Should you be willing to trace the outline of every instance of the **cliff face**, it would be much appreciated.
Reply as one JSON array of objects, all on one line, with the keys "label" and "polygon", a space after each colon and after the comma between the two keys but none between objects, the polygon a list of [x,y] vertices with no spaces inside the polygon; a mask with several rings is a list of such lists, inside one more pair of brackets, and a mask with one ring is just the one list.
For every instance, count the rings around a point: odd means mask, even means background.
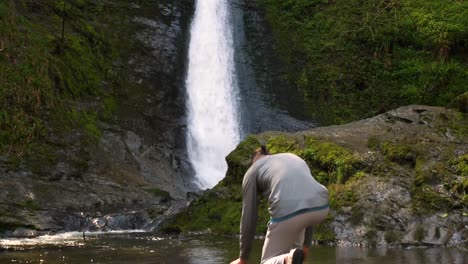
[{"label": "cliff face", "polygon": [[[2,152],[0,163],[0,232],[9,235],[33,235],[38,232],[89,229],[131,229],[155,226],[164,213],[178,204],[177,199],[184,198],[187,191],[191,189],[187,163],[185,159],[184,133],[185,103],[184,80],[189,27],[193,11],[193,1],[166,1],[148,2],[138,1],[132,4],[125,1],[82,1],[63,6],[71,18],[65,21],[65,37],[58,52],[44,42],[43,53],[51,68],[56,66],[56,61],[65,63],[61,69],[43,77],[57,80],[52,85],[56,92],[55,105],[37,114],[32,120],[41,120],[47,132],[33,138],[22,147],[28,151],[25,155],[11,147],[4,148],[4,136],[0,141]],[[61,5],[51,7],[49,2],[36,1],[35,3],[2,5],[14,17],[20,17],[25,23],[17,25],[32,38],[35,34],[55,34],[54,24],[59,26]],[[93,75],[114,76],[110,79],[102,77],[98,83],[100,88],[89,87],[70,96],[66,91],[75,87],[68,84],[83,74],[85,79],[76,81],[82,86],[90,85]],[[86,67],[81,60],[100,65],[82,72],[80,67]],[[110,61],[106,68],[97,62],[100,55]],[[69,70],[75,73],[69,76],[57,75]],[[0,66],[13,67],[7,61],[1,61]],[[11,57],[16,55],[9,47],[5,50]],[[82,121],[68,125],[75,116]],[[46,35],[59,42],[60,36]],[[26,60],[16,62],[20,66],[25,65]],[[47,17],[45,21],[35,21],[41,17]],[[23,47],[28,50],[34,42]],[[3,118],[0,127],[5,130]],[[76,49],[77,42],[83,49]]]},{"label": "cliff face", "polygon": [[[343,125],[317,128],[297,133],[268,132],[251,136],[241,143],[227,158],[229,166],[226,178],[215,187],[205,193],[174,219],[164,225],[167,231],[177,231],[210,230],[217,233],[237,233],[241,208],[241,184],[243,175],[248,168],[250,153],[261,143],[266,143],[272,152],[293,152],[304,158],[309,165],[315,178],[329,189],[332,210],[327,220],[316,230],[315,237],[319,241],[345,244],[374,245],[428,244],[435,245],[466,245],[468,238],[465,225],[468,220],[466,212],[468,205],[467,185],[468,121],[466,114],[450,109],[415,105],[396,109],[375,117]],[[257,232],[264,233],[268,219],[265,201],[263,200]]]}]

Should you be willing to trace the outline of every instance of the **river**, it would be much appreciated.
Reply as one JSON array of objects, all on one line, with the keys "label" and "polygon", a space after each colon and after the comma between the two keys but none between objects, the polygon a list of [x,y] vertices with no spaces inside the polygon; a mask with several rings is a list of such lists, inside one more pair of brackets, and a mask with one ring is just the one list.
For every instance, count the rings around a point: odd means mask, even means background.
[{"label": "river", "polygon": [[[228,263],[238,257],[238,243],[236,238],[206,235],[162,237],[151,233],[140,232],[128,233],[108,233],[88,234],[86,242],[83,242],[82,235],[76,232],[55,236],[50,236],[33,239],[0,239],[0,263],[70,263],[92,263],[145,264],[156,263],[179,264],[215,264]],[[468,263],[468,253],[454,248],[413,248],[409,249],[395,248],[371,248],[314,246],[311,250],[311,255],[305,263],[310,264],[354,263],[369,264],[400,264],[404,263],[413,264],[463,264]],[[262,240],[257,238],[254,245],[252,258],[249,263],[259,263]]]}]

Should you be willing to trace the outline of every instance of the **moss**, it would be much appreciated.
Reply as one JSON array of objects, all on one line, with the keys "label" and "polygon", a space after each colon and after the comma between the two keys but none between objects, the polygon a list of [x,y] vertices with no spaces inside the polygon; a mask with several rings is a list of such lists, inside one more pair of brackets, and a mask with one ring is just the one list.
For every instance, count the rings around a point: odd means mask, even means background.
[{"label": "moss", "polygon": [[377,150],[380,145],[380,140],[376,137],[373,136],[369,137],[369,138],[367,142],[367,147],[372,150]]},{"label": "moss", "polygon": [[45,176],[51,171],[58,161],[58,157],[57,153],[58,151],[57,147],[51,145],[43,144],[31,144],[27,150],[29,154],[26,158],[25,161],[26,166],[31,169],[34,174],[41,176]]},{"label": "moss", "polygon": [[380,149],[384,157],[389,160],[393,162],[395,162],[399,164],[409,164],[410,166],[414,166],[416,161],[416,155],[411,149],[409,146],[395,144],[387,141],[388,142],[384,142],[380,145]]},{"label": "moss", "polygon": [[341,184],[332,184],[327,186],[329,193],[329,199],[331,208],[336,209],[340,209],[343,207],[353,206],[358,199],[357,195],[355,191],[356,190],[354,184],[349,184],[345,185]]},{"label": "moss", "polygon": [[393,231],[394,230],[390,231],[386,231],[384,235],[384,238],[386,242],[390,244],[400,242],[403,237],[403,235],[402,233],[398,231]]},{"label": "moss", "polygon": [[168,201],[173,199],[170,194],[170,193],[159,188],[149,188],[144,190],[156,196],[161,197],[165,200],[167,200]]},{"label": "moss", "polygon": [[[179,230],[183,232],[194,231],[200,231],[209,230],[214,233],[231,234],[235,234],[239,233],[239,225],[242,208],[242,202],[227,198],[219,197],[214,191],[210,191],[193,203],[190,207],[183,210],[177,217],[177,218],[164,224],[163,229],[167,231]],[[268,213],[261,213],[259,219],[259,223],[266,223],[269,218]],[[257,225],[257,233],[265,233],[265,225]],[[267,209],[263,207],[259,210],[265,211]]]},{"label": "moss", "polygon": [[468,194],[464,194],[462,200],[463,207],[464,205],[466,209],[468,206]]},{"label": "moss", "polygon": [[18,205],[21,208],[31,211],[37,211],[42,210],[42,209],[38,202],[34,200],[30,199]]},{"label": "moss", "polygon": [[452,114],[448,120],[448,124],[444,124],[444,122],[441,122],[440,128],[443,129],[444,134],[445,133],[449,131],[454,133],[456,135],[463,137],[468,135],[468,114],[466,113],[457,112]]},{"label": "moss", "polygon": [[378,235],[376,230],[374,229],[369,229],[364,236],[364,237],[371,246],[374,246],[376,243]]},{"label": "moss", "polygon": [[418,225],[415,230],[413,234],[413,239],[420,242],[424,239],[426,235],[426,231],[422,225]]},{"label": "moss", "polygon": [[418,158],[416,162],[415,169],[415,178],[414,180],[416,185],[420,186],[424,184],[434,185],[443,182],[447,182],[445,179],[449,178],[450,173],[448,169],[445,164],[441,162],[437,162],[427,167],[427,162],[420,158]]},{"label": "moss", "polygon": [[424,213],[427,212],[431,212],[439,210],[449,210],[452,206],[453,201],[448,197],[435,191],[431,186],[425,185],[420,186],[414,186],[411,188],[412,202],[413,209],[418,212]]},{"label": "moss", "polygon": [[281,136],[274,137],[270,137],[268,140],[267,146],[271,154],[282,153],[288,152],[298,154],[300,150],[299,149],[297,140],[293,138],[286,137],[285,135],[279,135]]},{"label": "moss", "polygon": [[355,205],[351,208],[351,215],[349,219],[350,223],[355,226],[361,224],[365,214],[365,210],[361,207],[363,206]]},{"label": "moss", "polygon": [[467,153],[455,159],[455,160],[453,163],[456,169],[457,173],[464,177],[468,177],[468,153]]},{"label": "moss", "polygon": [[243,175],[247,170],[250,165],[250,161],[252,153],[261,145],[260,140],[253,136],[249,136],[237,146],[236,149],[227,156],[226,159],[228,166],[228,171],[226,172],[226,176],[220,184],[225,186],[232,184],[241,184]]},{"label": "moss", "polygon": [[[241,142],[238,146],[226,159],[229,166],[226,176],[215,188],[206,192],[174,219],[164,224],[163,230],[174,232],[184,232],[198,230],[205,230],[209,228],[212,232],[218,233],[237,234],[239,231],[239,224],[242,211],[242,200],[241,189],[242,177],[250,165],[250,158],[253,151],[260,146],[260,141],[258,137],[253,136],[249,136],[245,141]],[[268,146],[273,153],[280,151],[286,151],[300,153],[300,141],[294,138],[285,136],[273,136],[267,137]],[[263,197],[259,196],[259,220],[255,231],[259,234],[264,234],[267,228],[267,224],[269,220],[268,206],[267,201]],[[331,225],[331,218],[327,222],[321,225],[315,234],[317,239],[322,240],[334,240],[334,235]],[[348,196],[353,196],[351,190],[346,191],[348,192],[337,193],[339,203],[347,204],[349,201],[342,200],[354,200]]]},{"label": "moss", "polygon": [[363,166],[361,159],[346,149],[332,142],[322,142],[310,137],[306,138],[306,145],[304,150],[299,154],[309,165],[314,175],[317,175],[317,180],[321,183],[325,185],[333,183],[345,183],[350,178],[354,176]]}]

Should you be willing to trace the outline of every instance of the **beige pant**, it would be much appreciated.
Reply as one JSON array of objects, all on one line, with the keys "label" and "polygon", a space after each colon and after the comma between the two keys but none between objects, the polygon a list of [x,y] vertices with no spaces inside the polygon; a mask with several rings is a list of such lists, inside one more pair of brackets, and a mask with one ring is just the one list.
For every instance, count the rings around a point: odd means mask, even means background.
[{"label": "beige pant", "polygon": [[326,208],[326,209],[301,214],[289,219],[276,223],[270,223],[266,234],[265,241],[263,246],[261,262],[263,264],[286,264],[285,260],[292,248],[302,248],[304,239],[304,234],[306,227],[318,225],[320,223],[325,219],[330,209]]}]

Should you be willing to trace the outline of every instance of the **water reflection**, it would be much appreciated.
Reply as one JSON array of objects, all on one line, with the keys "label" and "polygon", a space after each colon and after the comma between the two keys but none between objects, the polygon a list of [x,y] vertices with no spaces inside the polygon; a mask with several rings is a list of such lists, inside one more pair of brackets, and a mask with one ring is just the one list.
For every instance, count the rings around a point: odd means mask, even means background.
[{"label": "water reflection", "polygon": [[[30,239],[26,244],[20,245],[20,240],[0,239],[0,263],[48,263],[53,264],[60,263],[79,264],[84,263],[151,264],[155,263],[170,264],[217,264],[228,263],[239,255],[237,239],[230,237],[200,236],[159,237],[149,233],[127,233],[113,234],[89,235],[85,244],[79,236],[65,236],[43,239],[37,238],[34,246]],[[346,247],[342,248],[328,247],[317,247],[312,248],[307,264],[330,264],[334,263],[347,264],[398,264],[402,263],[421,264],[463,264],[468,263],[468,254],[457,249],[435,248],[394,249],[378,248],[374,249]],[[255,240],[250,263],[259,263],[262,244],[262,240]],[[44,240],[53,241],[50,245]],[[7,240],[10,246],[6,247]]]}]

